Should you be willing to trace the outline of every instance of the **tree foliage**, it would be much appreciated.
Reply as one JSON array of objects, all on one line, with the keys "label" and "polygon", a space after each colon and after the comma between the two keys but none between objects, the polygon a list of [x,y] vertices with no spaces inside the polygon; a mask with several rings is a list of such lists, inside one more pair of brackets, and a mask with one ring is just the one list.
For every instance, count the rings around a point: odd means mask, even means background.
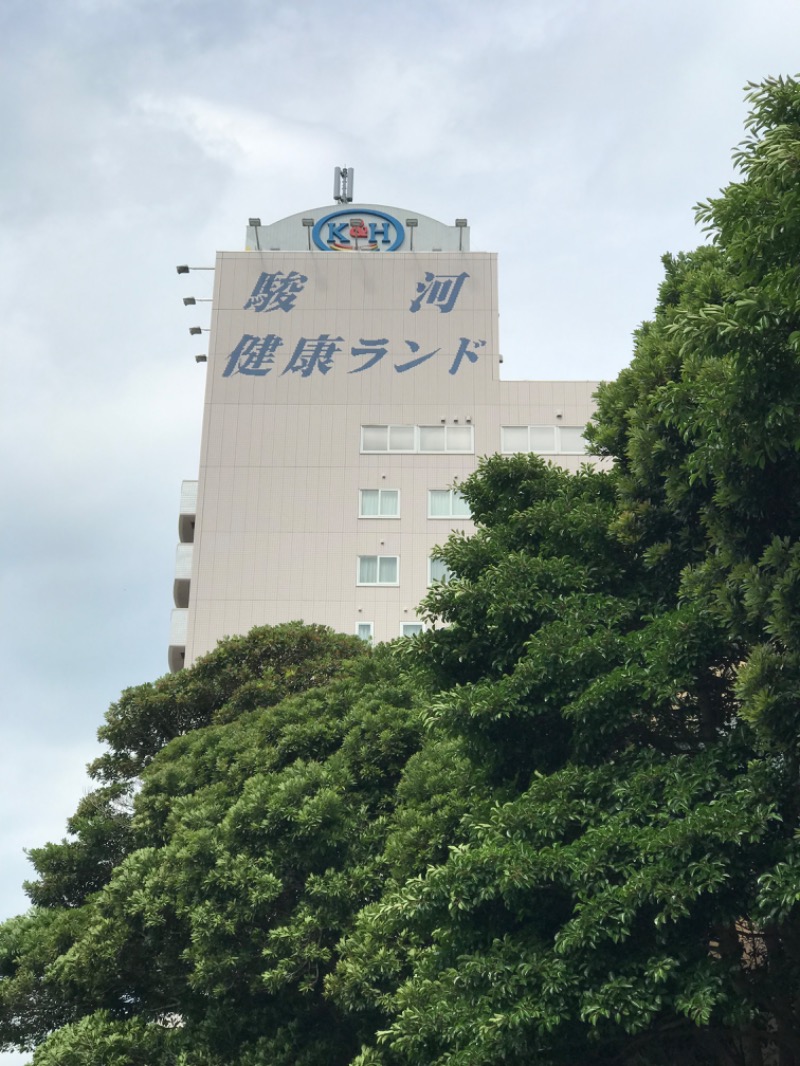
[{"label": "tree foliage", "polygon": [[[104,734],[124,752],[148,750],[134,798],[119,811],[103,792],[101,825],[117,849],[111,862],[98,826],[79,814],[70,825],[75,838],[32,853],[40,878],[28,888],[40,907],[0,929],[0,1033],[5,1044],[39,1045],[34,1062],[277,1062],[314,1064],[340,1061],[358,1047],[357,1029],[322,996],[322,981],[331,967],[335,945],[360,905],[376,895],[381,876],[381,846],[400,771],[419,745],[421,728],[411,687],[396,675],[386,655],[367,656],[364,643],[317,628],[294,625],[253,631],[248,637],[225,642],[189,672],[130,692],[111,711]],[[180,708],[181,733],[155,752],[154,716],[169,703]],[[114,819],[128,820],[124,847],[118,847]],[[99,764],[107,780],[119,749],[112,747],[111,758]]]},{"label": "tree foliage", "polygon": [[34,910],[0,927],[0,1041],[34,1048],[37,1066],[91,1062],[263,1066],[565,1066],[569,1064],[791,1066],[800,1064],[800,211],[800,82],[776,78],[751,87],[748,137],[735,155],[740,179],[697,210],[712,242],[692,253],[667,257],[655,314],[637,331],[632,365],[600,390],[590,437],[605,466],[569,474],[530,456],[486,459],[463,487],[478,531],[452,537],[440,551],[454,579],[431,590],[425,605],[432,628],[417,638],[374,651],[314,627],[280,627],[230,641],[189,671],[125,693],[100,732],[110,751],[93,766],[99,787],[78,807],[67,841],[31,853],[40,878],[29,886]]}]

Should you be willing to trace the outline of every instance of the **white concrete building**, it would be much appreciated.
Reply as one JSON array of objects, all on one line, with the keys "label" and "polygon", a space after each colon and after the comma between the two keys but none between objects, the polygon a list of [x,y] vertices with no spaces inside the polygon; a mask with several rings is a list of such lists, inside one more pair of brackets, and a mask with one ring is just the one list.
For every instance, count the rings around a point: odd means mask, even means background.
[{"label": "white concrete building", "polygon": [[429,556],[452,530],[473,528],[455,485],[476,467],[480,455],[534,450],[571,469],[584,461],[581,431],[591,414],[595,382],[521,382],[500,380],[496,254],[470,251],[466,219],[452,226],[390,206],[340,204],[295,215],[265,227],[251,219],[245,251],[218,253],[215,268],[205,403],[198,481],[183,483],[169,660],[172,671],[189,664],[227,635],[245,633],[255,625],[302,619],[383,642],[420,627],[416,609],[431,581],[442,575]]}]

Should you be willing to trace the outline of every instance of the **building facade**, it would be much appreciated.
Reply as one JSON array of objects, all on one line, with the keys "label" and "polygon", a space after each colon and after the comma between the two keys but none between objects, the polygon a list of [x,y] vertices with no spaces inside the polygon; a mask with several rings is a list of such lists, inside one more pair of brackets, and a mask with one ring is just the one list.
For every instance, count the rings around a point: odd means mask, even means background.
[{"label": "building facade", "polygon": [[244,633],[255,625],[304,619],[382,642],[421,628],[417,607],[431,582],[447,576],[430,554],[453,530],[474,528],[456,487],[486,454],[534,451],[574,470],[585,460],[582,428],[591,416],[596,382],[504,381],[500,378],[496,254],[470,251],[466,219],[453,226],[388,206],[340,204],[295,215],[265,227],[251,219],[244,252],[218,252],[215,269],[199,475],[182,490],[169,662],[172,671],[190,664],[225,636]]}]

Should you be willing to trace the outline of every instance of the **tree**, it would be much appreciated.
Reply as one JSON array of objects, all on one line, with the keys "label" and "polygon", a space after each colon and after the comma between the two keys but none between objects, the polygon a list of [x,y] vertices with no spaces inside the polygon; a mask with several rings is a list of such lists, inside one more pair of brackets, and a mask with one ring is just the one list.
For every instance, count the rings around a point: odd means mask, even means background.
[{"label": "tree", "polygon": [[[116,746],[96,767],[116,788],[135,768],[140,776],[128,810],[117,812],[104,793],[98,822],[89,817],[86,801],[71,825],[75,839],[33,853],[40,880],[29,887],[38,909],[0,928],[0,1039],[7,1045],[35,1046],[36,1066],[85,1062],[307,1064],[348,1062],[359,1046],[358,1026],[321,995],[337,942],[359,907],[376,895],[382,872],[381,847],[398,777],[409,756],[419,747],[421,728],[411,686],[398,678],[386,652],[369,655],[363,642],[313,627],[295,625],[261,630],[225,643],[186,673],[129,692],[112,708],[102,734]],[[120,847],[115,819],[127,822]]]},{"label": "tree", "polygon": [[428,596],[428,612],[448,627],[426,635],[420,646],[444,688],[431,717],[490,773],[495,803],[463,819],[448,856],[417,876],[400,878],[360,914],[329,987],[335,999],[352,1010],[380,1007],[387,1021],[359,1062],[459,1066],[575,1063],[800,1063],[800,881],[798,826],[800,470],[800,266],[800,83],[776,78],[751,89],[750,138],[736,155],[742,179],[697,211],[714,243],[690,255],[668,257],[655,318],[639,330],[632,366],[601,391],[592,436],[598,454],[614,459],[614,470],[568,475],[529,458],[488,459],[462,489],[480,526],[476,537],[453,537],[441,553],[455,579]]}]

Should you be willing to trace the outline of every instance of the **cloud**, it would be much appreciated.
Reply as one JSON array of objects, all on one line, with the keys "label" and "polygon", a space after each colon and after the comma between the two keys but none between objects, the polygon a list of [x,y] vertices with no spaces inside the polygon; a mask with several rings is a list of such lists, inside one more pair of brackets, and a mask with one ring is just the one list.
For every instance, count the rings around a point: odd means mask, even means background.
[{"label": "cloud", "polygon": [[225,105],[193,96],[166,97],[147,92],[134,100],[134,106],[147,122],[186,137],[201,150],[205,158],[221,163],[239,173],[249,173],[254,166],[264,174],[283,179],[309,165],[321,152],[335,155],[336,138],[324,125],[301,120],[288,120],[246,108]]}]

